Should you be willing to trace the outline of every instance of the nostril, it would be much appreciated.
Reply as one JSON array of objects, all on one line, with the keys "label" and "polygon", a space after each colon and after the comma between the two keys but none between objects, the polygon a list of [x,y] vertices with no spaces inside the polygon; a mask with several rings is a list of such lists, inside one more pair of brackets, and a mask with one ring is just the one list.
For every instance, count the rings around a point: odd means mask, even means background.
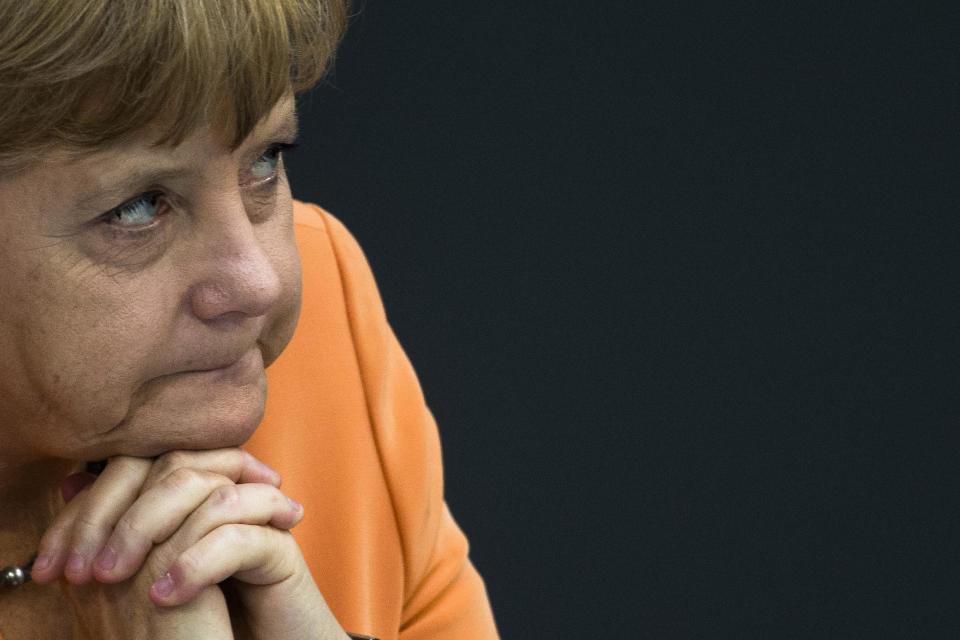
[{"label": "nostril", "polygon": [[278,267],[284,266],[285,252],[275,254],[275,249],[286,248],[282,243],[284,239],[272,235],[278,231],[269,225],[254,228],[245,217],[241,221],[238,216],[221,219],[222,224],[204,229],[200,237],[195,237],[196,260],[187,264],[191,276],[196,279],[190,294],[194,312],[201,320],[210,320],[233,313],[248,317],[265,316],[282,299],[283,287]]},{"label": "nostril", "polygon": [[223,270],[213,279],[209,279],[194,286],[190,294],[190,301],[195,315],[205,321],[230,315],[242,317],[255,317],[266,315],[278,302],[282,295],[282,283],[276,271],[269,264],[257,271],[246,269]]}]

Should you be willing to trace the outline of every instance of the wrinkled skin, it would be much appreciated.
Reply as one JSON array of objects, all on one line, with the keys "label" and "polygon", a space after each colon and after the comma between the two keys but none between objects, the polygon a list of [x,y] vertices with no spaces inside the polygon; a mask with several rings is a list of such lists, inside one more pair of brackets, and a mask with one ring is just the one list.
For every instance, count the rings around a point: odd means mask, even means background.
[{"label": "wrinkled skin", "polygon": [[[24,173],[0,178],[0,500],[7,513],[0,525],[0,549],[19,558],[38,550],[55,555],[53,565],[36,572],[37,581],[0,601],[0,630],[23,637],[66,637],[67,625],[98,620],[121,638],[131,624],[157,639],[229,637],[229,626],[247,629],[249,637],[345,638],[317,589],[289,530],[303,515],[279,493],[279,482],[239,449],[261,421],[266,400],[266,370],[292,338],[300,306],[300,266],[294,239],[291,196],[277,145],[291,142],[296,133],[293,99],[287,95],[237,149],[231,151],[215,128],[202,128],[176,147],[151,147],[152,129],[116,147],[81,156],[61,150],[50,152]],[[183,468],[170,478],[194,488],[147,509],[152,489],[165,483],[155,471],[173,456]],[[68,482],[66,507],[59,494],[79,461],[111,459],[113,473]],[[230,618],[218,583],[230,575],[245,626]],[[120,549],[120,568],[111,573],[93,565],[107,544]],[[156,594],[156,582],[172,572],[182,585],[165,601]],[[48,584],[65,577],[72,622]],[[130,531],[174,527],[151,539],[131,540]],[[70,558],[85,556],[84,568],[71,568]],[[228,510],[218,509],[226,495],[236,504]],[[116,526],[124,517],[137,525],[130,529]]]},{"label": "wrinkled skin", "polygon": [[[259,159],[270,144],[288,141],[293,131],[282,130],[294,107],[284,100],[234,154],[208,130],[202,130],[175,149],[131,145],[76,159],[64,153],[53,154],[34,170],[0,183],[0,319],[0,409],[6,463],[39,458],[101,459],[118,454],[153,456],[175,449],[214,448],[242,444],[262,417],[266,391],[264,368],[278,356],[293,334],[299,306],[300,270],[293,234],[291,192],[280,166],[273,182],[257,183],[271,163]],[[148,190],[165,193],[156,216],[125,216],[122,228],[102,218],[103,213]],[[109,191],[130,171],[143,169],[176,172],[109,195]],[[242,360],[231,372],[200,372]]]}]

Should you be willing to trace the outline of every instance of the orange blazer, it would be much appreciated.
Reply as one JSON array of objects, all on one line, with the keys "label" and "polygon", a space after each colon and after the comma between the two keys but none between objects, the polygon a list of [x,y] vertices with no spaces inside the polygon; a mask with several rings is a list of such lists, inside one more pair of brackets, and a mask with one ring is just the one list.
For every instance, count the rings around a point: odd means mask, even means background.
[{"label": "orange blazer", "polygon": [[340,221],[318,206],[294,201],[297,240],[303,267],[303,300],[300,320],[291,343],[267,372],[269,388],[265,419],[246,448],[282,473],[284,491],[305,506],[305,518],[293,531],[329,606],[345,631],[391,640],[491,640],[499,638],[483,581],[468,557],[468,543],[444,502],[440,441],[435,421],[424,399],[416,374],[388,323],[372,272],[357,241]]}]

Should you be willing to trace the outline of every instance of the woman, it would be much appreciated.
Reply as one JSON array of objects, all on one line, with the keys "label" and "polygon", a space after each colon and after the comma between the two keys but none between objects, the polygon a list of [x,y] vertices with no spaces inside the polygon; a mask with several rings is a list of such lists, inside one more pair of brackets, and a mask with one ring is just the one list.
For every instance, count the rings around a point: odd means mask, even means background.
[{"label": "woman", "polygon": [[[404,639],[497,637],[482,581],[467,558],[467,542],[443,503],[438,433],[410,365],[391,332],[364,255],[342,224],[320,208],[292,200],[282,158],[297,137],[293,95],[316,84],[330,60],[346,20],[343,0],[0,0],[0,303],[0,566],[11,565],[0,591],[0,638],[347,638],[349,633]],[[107,461],[100,475],[90,472],[90,461]]]}]

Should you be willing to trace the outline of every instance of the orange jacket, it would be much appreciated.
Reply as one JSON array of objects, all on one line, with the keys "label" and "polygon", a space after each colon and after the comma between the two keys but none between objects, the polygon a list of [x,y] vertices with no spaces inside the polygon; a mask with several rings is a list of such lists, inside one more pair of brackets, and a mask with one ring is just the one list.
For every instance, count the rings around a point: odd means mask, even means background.
[{"label": "orange jacket", "polygon": [[299,325],[288,348],[268,370],[269,391],[265,418],[246,448],[282,473],[285,492],[304,504],[306,516],[294,533],[328,604],[345,630],[389,640],[489,640],[498,638],[484,583],[468,558],[468,543],[444,502],[440,444],[437,428],[411,365],[388,323],[373,275],[359,244],[338,219],[314,205],[294,202],[297,239],[303,266],[303,302]]}]

